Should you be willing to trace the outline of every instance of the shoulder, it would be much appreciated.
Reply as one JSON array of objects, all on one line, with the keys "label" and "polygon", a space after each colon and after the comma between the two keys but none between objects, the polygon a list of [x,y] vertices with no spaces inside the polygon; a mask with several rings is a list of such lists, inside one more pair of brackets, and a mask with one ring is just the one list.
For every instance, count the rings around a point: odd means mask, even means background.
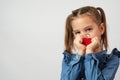
[{"label": "shoulder", "polygon": [[118,65],[119,64],[120,52],[117,48],[114,48],[111,53],[111,55],[110,53],[107,57],[107,62],[110,64],[114,65]]},{"label": "shoulder", "polygon": [[112,54],[118,56],[120,59],[120,51],[116,48],[114,48],[111,53]]}]

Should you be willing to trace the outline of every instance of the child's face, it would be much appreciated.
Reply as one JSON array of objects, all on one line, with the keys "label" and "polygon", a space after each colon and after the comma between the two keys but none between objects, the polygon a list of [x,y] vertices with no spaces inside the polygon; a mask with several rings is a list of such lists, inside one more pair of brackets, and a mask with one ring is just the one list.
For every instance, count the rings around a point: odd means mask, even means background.
[{"label": "child's face", "polygon": [[74,36],[79,35],[83,38],[88,37],[87,35],[89,35],[90,38],[97,37],[100,39],[102,34],[104,33],[104,28],[103,24],[100,24],[99,26],[95,23],[91,17],[87,16],[82,16],[78,18],[77,18],[72,21],[72,27],[74,35]]}]

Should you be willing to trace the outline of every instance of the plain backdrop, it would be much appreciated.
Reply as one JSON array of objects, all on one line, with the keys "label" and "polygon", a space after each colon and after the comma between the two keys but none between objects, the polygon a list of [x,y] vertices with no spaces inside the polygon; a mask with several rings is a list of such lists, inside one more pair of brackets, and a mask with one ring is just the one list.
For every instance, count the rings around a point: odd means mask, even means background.
[{"label": "plain backdrop", "polygon": [[[70,14],[72,10],[74,10],[83,6],[88,6],[102,7],[105,11],[107,20],[108,28],[107,32],[108,30],[109,45],[110,51],[115,47],[117,47],[120,51],[120,11],[119,9],[120,1],[118,0],[70,0],[0,0],[0,80],[60,80],[61,66],[62,59],[63,57],[62,53],[64,50],[64,33],[65,21],[66,17]],[[120,70],[118,70],[116,76],[115,80],[119,80]]]}]

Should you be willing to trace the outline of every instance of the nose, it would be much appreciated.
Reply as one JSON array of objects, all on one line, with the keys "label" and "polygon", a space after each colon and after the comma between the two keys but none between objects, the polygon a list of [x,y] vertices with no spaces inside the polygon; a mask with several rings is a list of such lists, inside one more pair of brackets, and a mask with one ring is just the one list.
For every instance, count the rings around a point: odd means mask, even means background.
[{"label": "nose", "polygon": [[89,38],[90,36],[90,34],[88,33],[82,32],[80,36],[84,38]]}]

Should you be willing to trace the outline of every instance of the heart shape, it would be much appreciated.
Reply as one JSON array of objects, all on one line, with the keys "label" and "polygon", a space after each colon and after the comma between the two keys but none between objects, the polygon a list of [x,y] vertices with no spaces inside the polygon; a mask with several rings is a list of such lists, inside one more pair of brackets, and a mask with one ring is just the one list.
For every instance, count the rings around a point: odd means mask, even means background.
[{"label": "heart shape", "polygon": [[82,44],[84,44],[86,46],[90,44],[91,42],[91,38],[83,38],[83,40]]}]

